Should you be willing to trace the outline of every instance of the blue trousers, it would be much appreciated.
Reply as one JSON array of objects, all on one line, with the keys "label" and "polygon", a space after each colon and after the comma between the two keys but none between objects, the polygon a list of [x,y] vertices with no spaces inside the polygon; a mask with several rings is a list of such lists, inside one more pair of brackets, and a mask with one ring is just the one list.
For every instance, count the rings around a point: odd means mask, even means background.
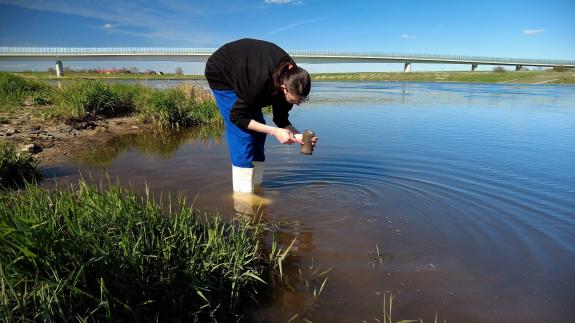
[{"label": "blue trousers", "polygon": [[[230,112],[237,98],[235,91],[231,90],[222,91],[220,90],[213,90],[216,103],[224,121],[226,129],[227,139],[232,165],[244,168],[253,168],[253,161],[265,162],[264,145],[265,147],[266,134],[240,128],[230,121]],[[265,122],[261,109],[259,109],[251,115],[252,119],[264,124]]]}]

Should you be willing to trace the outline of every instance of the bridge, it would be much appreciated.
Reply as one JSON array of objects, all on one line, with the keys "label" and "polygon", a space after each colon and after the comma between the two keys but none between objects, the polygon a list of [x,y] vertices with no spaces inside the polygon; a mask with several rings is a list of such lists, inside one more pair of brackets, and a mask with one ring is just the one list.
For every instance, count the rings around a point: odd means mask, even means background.
[{"label": "bridge", "polygon": [[[140,61],[171,61],[204,62],[217,49],[211,48],[137,48],[133,47],[119,48],[78,48],[62,47],[56,48],[34,47],[0,47],[0,60],[7,61],[55,61],[57,76],[63,76],[63,61],[115,61],[119,60]],[[542,67],[553,67],[562,66],[570,68],[575,68],[575,60],[541,59],[452,55],[417,54],[407,53],[385,52],[354,51],[315,50],[289,50],[288,53],[299,63],[404,63],[404,72],[411,72],[411,63],[462,64],[471,65],[471,71],[475,71],[479,65],[500,65],[515,66],[515,70],[520,70],[525,66]]]}]

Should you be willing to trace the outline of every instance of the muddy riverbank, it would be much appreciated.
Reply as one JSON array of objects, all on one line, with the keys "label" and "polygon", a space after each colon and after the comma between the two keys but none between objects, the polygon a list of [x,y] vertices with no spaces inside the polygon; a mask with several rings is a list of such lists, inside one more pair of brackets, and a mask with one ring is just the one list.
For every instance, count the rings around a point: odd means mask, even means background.
[{"label": "muddy riverbank", "polygon": [[9,142],[15,143],[20,150],[32,153],[35,159],[42,165],[58,164],[66,160],[70,155],[96,147],[100,147],[109,139],[119,135],[128,134],[142,134],[157,131],[157,126],[141,122],[136,116],[128,116],[109,118],[100,118],[89,121],[76,122],[68,124],[63,122],[42,119],[37,114],[38,107],[25,106],[17,108],[17,111],[8,113],[4,112],[0,113],[0,120],[4,121],[0,126],[0,137]]}]

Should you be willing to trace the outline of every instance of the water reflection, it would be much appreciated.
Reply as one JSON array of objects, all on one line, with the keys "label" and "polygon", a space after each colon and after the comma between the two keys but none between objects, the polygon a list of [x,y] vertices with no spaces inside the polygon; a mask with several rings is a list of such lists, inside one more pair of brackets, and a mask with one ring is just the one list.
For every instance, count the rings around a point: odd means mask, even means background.
[{"label": "water reflection", "polygon": [[260,214],[264,214],[267,206],[273,202],[270,198],[266,198],[263,192],[256,193],[252,193],[234,192],[232,198],[233,196],[233,202],[234,208],[237,216],[246,217],[254,217]]},{"label": "water reflection", "polygon": [[290,252],[282,263],[282,276],[270,277],[270,281],[273,288],[265,298],[266,301],[257,307],[266,309],[265,314],[258,311],[251,311],[247,317],[249,321],[288,321],[292,318],[297,317],[299,322],[313,319],[321,309],[322,302],[321,298],[332,268],[326,268],[314,263],[312,255],[315,248],[315,244],[313,231],[302,229],[301,223],[279,223],[274,235],[276,244],[286,247],[290,246]]},{"label": "water reflection", "polygon": [[[263,238],[266,246],[275,245],[285,250],[289,249],[281,263],[281,275],[268,277],[272,288],[266,291],[267,295],[263,298],[264,302],[258,305],[258,307],[270,308],[277,315],[288,318],[296,313],[299,318],[311,318],[319,307],[319,298],[325,286],[330,269],[321,268],[313,263],[313,258],[311,265],[306,259],[316,248],[313,231],[305,227],[301,221],[285,221],[275,218],[274,211],[269,208],[274,204],[270,194],[266,194],[266,188],[259,186],[254,193],[233,193],[234,218],[239,218],[273,227],[272,234]],[[256,313],[248,320],[267,321],[266,317]]]},{"label": "water reflection", "polygon": [[191,140],[195,141],[201,144],[207,144],[211,142],[218,145],[221,141],[221,138],[224,128],[222,124],[213,124],[184,129],[161,129],[156,131],[118,135],[98,144],[79,150],[69,158],[72,162],[89,166],[98,167],[108,166],[122,154],[128,151],[135,151],[147,155],[157,156],[163,159],[168,159],[173,158],[178,149],[187,142]]}]

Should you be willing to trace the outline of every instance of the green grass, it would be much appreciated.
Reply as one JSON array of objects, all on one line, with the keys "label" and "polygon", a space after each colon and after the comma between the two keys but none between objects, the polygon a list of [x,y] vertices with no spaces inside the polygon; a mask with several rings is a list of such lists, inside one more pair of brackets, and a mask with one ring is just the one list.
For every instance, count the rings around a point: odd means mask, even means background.
[{"label": "green grass", "polygon": [[128,114],[134,111],[134,94],[137,90],[137,86],[129,86],[118,84],[111,85],[103,82],[99,82],[88,80],[82,80],[68,84],[60,89],[56,88],[51,88],[51,93],[55,106],[45,111],[45,115],[54,119],[60,119],[66,121],[80,121],[92,118],[98,116],[109,117]]},{"label": "green grass", "polygon": [[23,78],[9,73],[0,73],[0,107],[4,107],[0,112],[11,112],[23,105],[43,106],[39,111],[45,118],[58,120],[68,123],[78,122],[101,118],[129,115],[138,115],[143,122],[152,123],[161,127],[186,127],[210,123],[222,123],[214,100],[210,93],[196,86],[187,84],[166,89],[155,89],[146,87],[142,85],[132,85],[113,83],[109,83],[103,80],[92,80],[86,79],[74,80],[58,87]]},{"label": "green grass", "polygon": [[218,112],[213,99],[206,97],[201,97],[193,86],[183,85],[183,86],[161,90],[159,89],[148,89],[145,94],[139,98],[138,106],[140,118],[145,122],[153,123],[162,126],[178,127],[185,126],[193,126],[208,123],[223,123]]},{"label": "green grass", "polygon": [[[389,298],[384,295],[383,307],[382,320],[375,318],[377,322],[384,323],[424,323],[423,319],[412,320],[414,319],[393,320],[392,317],[393,302],[395,297],[390,293]],[[436,313],[434,323],[439,323],[438,318]],[[443,322],[444,323],[448,322],[445,319]]]},{"label": "green grass", "polygon": [[15,145],[4,140],[0,140],[0,190],[22,186],[26,182],[35,180],[37,176],[36,169],[36,163],[28,153],[19,153],[17,150]]},{"label": "green grass", "polygon": [[10,108],[14,106],[19,106],[26,103],[29,104],[45,103],[47,100],[38,95],[41,92],[46,89],[47,86],[34,80],[27,80],[18,76],[8,73],[0,72],[0,111],[5,111],[6,108]]},{"label": "green grass", "polygon": [[0,320],[8,322],[17,321],[187,321],[214,318],[226,320],[241,312],[243,306],[259,299],[261,289],[266,287],[263,278],[276,272],[287,251],[279,249],[266,252],[262,247],[263,225],[245,222],[223,222],[218,215],[203,213],[185,206],[185,201],[178,199],[177,207],[172,199],[154,199],[148,191],[143,197],[116,185],[105,188],[90,185],[82,180],[78,185],[65,190],[46,191],[36,186],[31,186],[17,194],[4,195],[0,208]]},{"label": "green grass", "polygon": [[56,106],[46,110],[46,114],[49,118],[58,119],[68,122],[88,120],[95,117],[109,117],[125,115],[137,115],[145,123],[152,123],[160,127],[186,127],[209,123],[221,122],[214,99],[204,91],[190,85],[185,85],[164,89],[155,89],[146,87],[142,85],[130,85],[105,82],[101,80],[82,80],[72,82],[60,88],[52,88],[54,100]]}]

